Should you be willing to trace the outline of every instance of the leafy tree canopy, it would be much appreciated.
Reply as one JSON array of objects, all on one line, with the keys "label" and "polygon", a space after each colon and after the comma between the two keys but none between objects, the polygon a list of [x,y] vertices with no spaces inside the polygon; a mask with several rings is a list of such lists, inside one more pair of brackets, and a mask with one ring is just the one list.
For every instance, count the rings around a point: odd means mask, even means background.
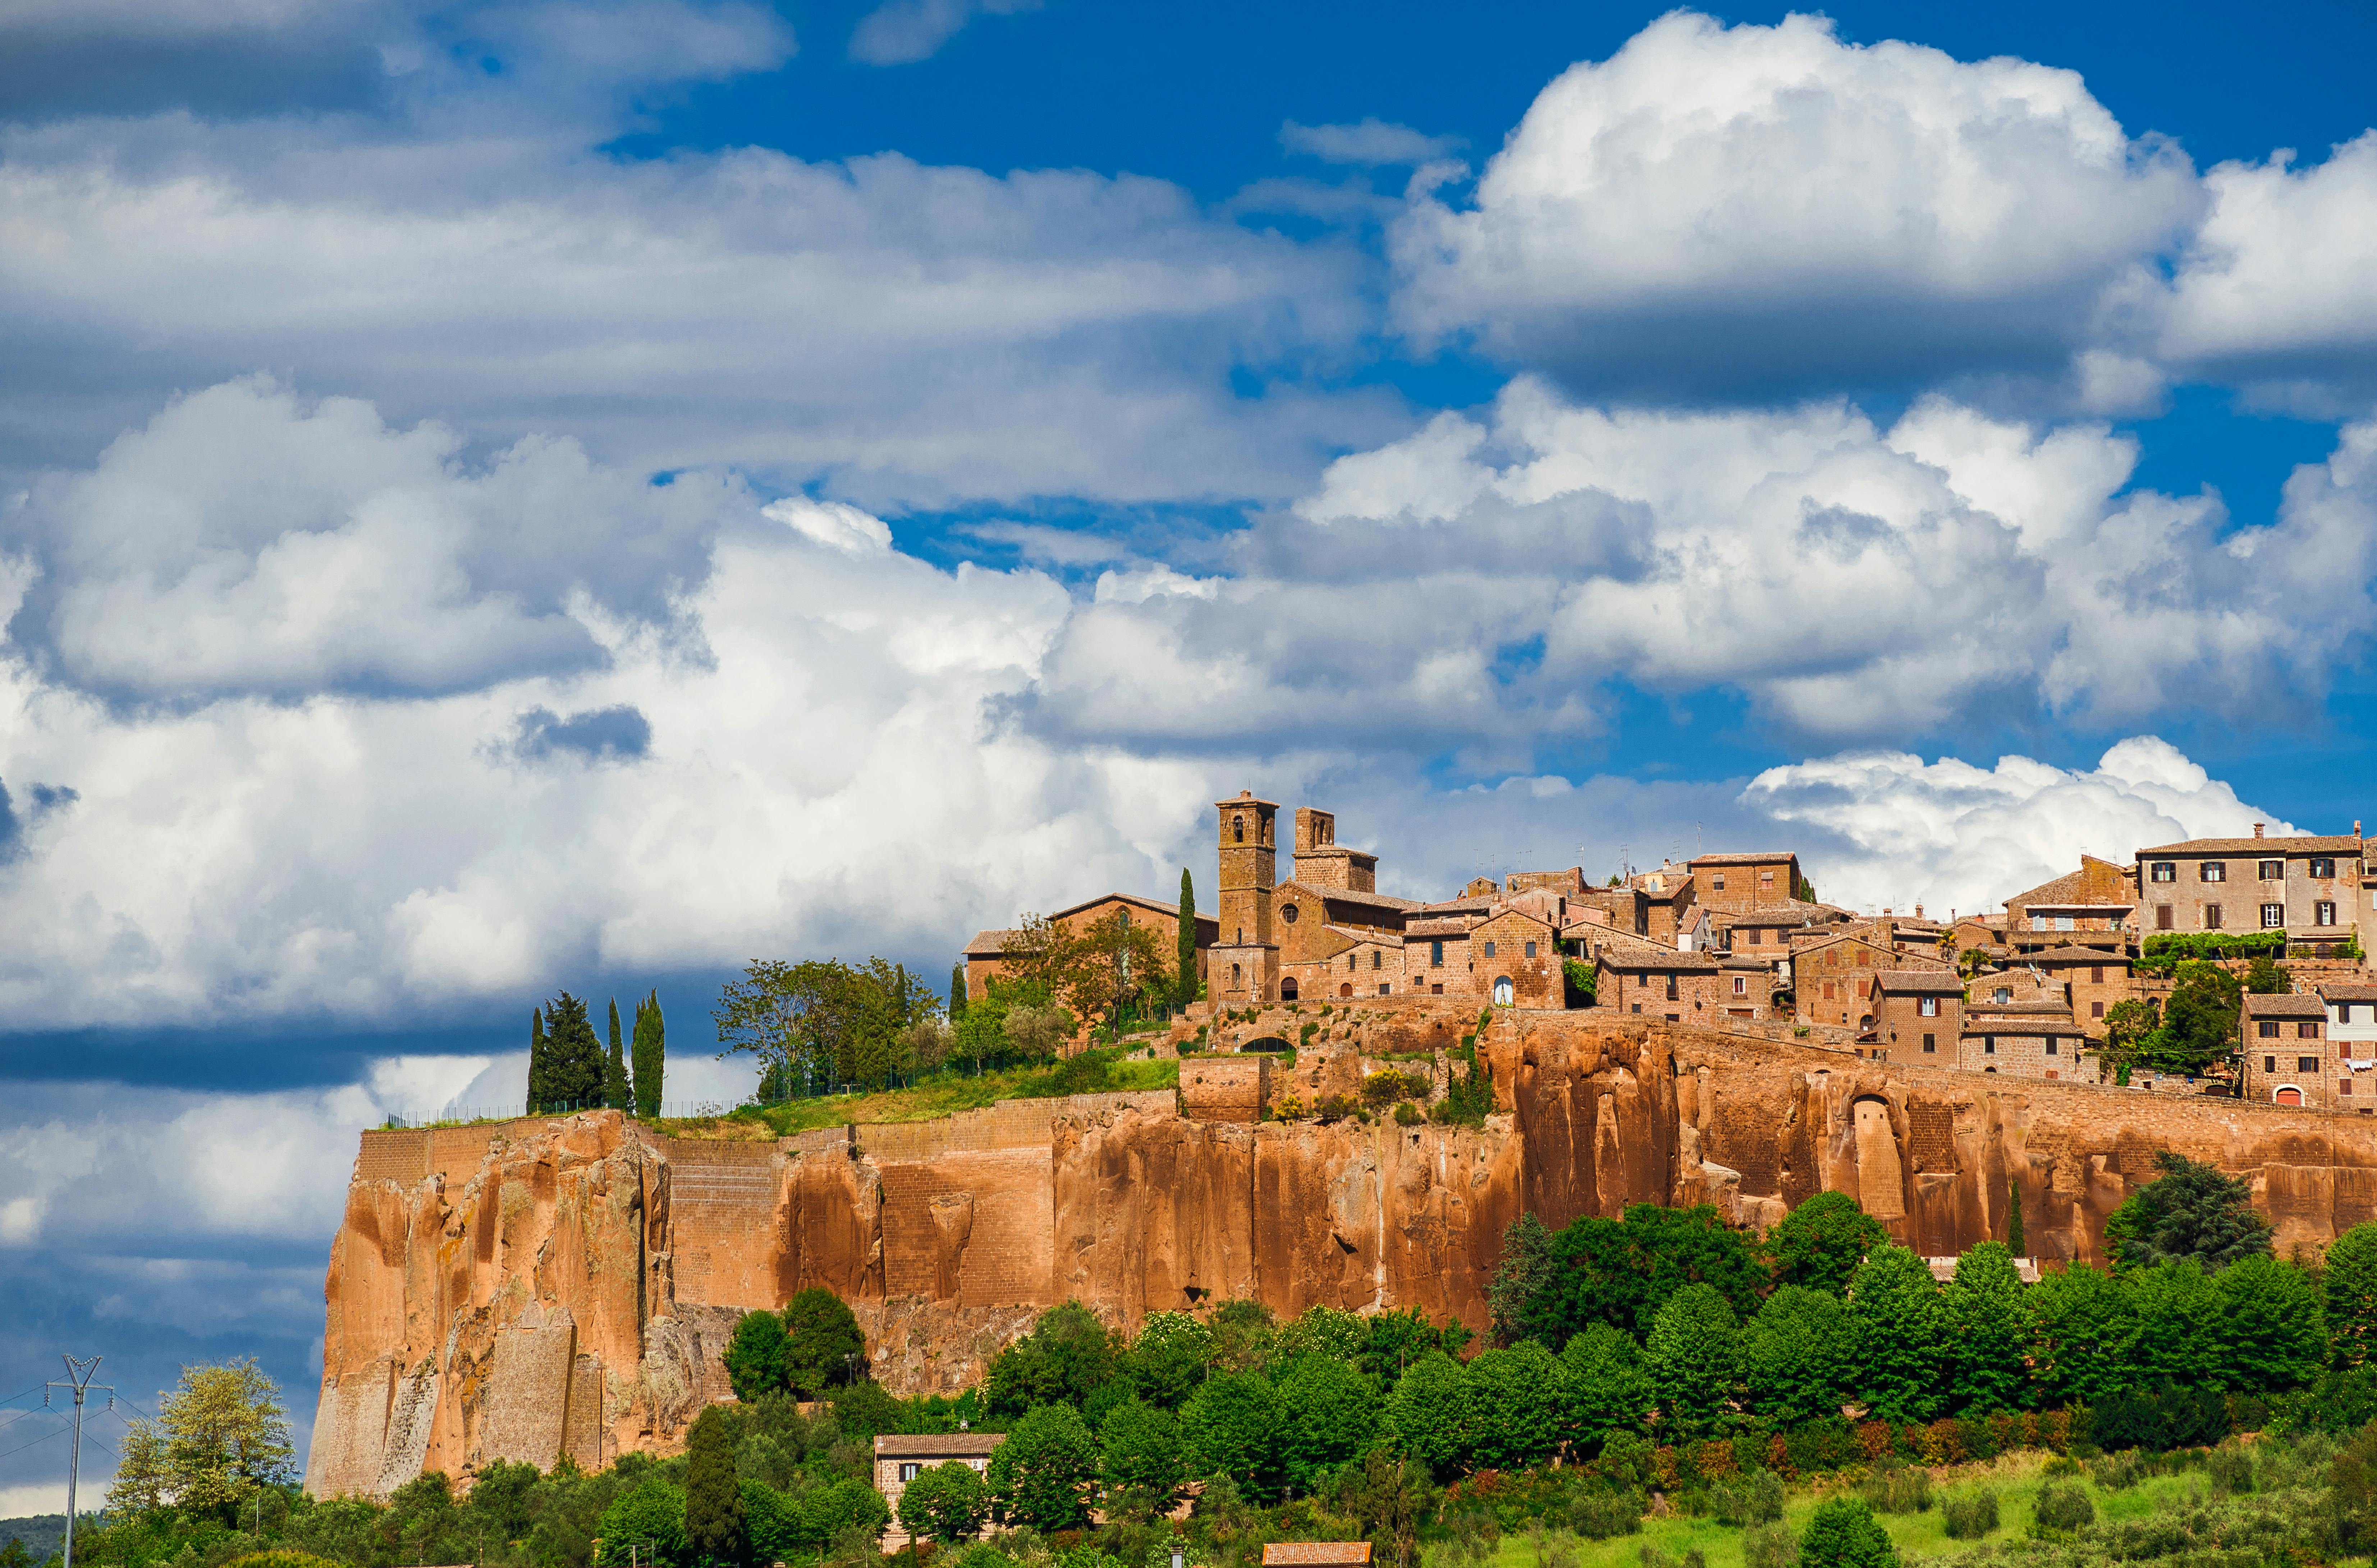
[{"label": "leafy tree canopy", "polygon": [[2132,1194],[2106,1221],[2105,1241],[2117,1270],[2149,1267],[2167,1259],[2190,1258],[2215,1271],[2244,1257],[2270,1251],[2270,1222],[2251,1207],[2249,1183],[2169,1150],[2160,1150],[2155,1157],[2162,1175]]},{"label": "leafy tree canopy", "polygon": [[109,1507],[140,1511],[170,1505],[230,1523],[259,1488],[284,1484],[294,1478],[293,1449],[286,1412],[278,1387],[249,1357],[227,1362],[185,1367],[176,1388],[165,1397],[154,1420],[140,1419],[128,1422],[116,1479],[109,1493]]},{"label": "leafy tree canopy", "polygon": [[1095,1443],[1078,1411],[1069,1404],[1055,1404],[1035,1408],[1018,1422],[992,1455],[986,1478],[998,1508],[1007,1518],[1044,1532],[1078,1527],[1088,1522],[1090,1505],[1098,1477],[1099,1457]]},{"label": "leafy tree canopy", "polygon": [[904,1486],[899,1507],[899,1522],[914,1536],[950,1542],[973,1538],[988,1517],[990,1507],[988,1486],[981,1474],[961,1459],[926,1467]]},{"label": "leafy tree canopy", "polygon": [[1828,1191],[1813,1196],[1792,1210],[1766,1235],[1765,1254],[1776,1284],[1803,1286],[1844,1297],[1856,1270],[1872,1250],[1888,1243],[1888,1231],[1845,1193]]},{"label": "leafy tree canopy", "polygon": [[848,1306],[830,1290],[813,1286],[795,1295],[782,1312],[786,1336],[784,1357],[786,1382],[791,1390],[806,1397],[815,1397],[834,1383],[847,1383],[865,1367],[865,1337]]},{"label": "leafy tree canopy", "polygon": [[1122,1355],[1121,1338],[1079,1301],[1069,1301],[1042,1313],[1031,1333],[1000,1350],[991,1362],[985,1382],[992,1411],[1017,1416],[1045,1404],[1065,1403],[1077,1408],[1115,1377]]},{"label": "leafy tree canopy", "polygon": [[1630,1206],[1619,1222],[1589,1216],[1574,1220],[1555,1237],[1547,1277],[1521,1316],[1529,1336],[1560,1346],[1589,1324],[1599,1320],[1638,1335],[1647,1330],[1659,1309],[1678,1290],[1691,1284],[1709,1284],[1739,1316],[1753,1311],[1767,1276],[1749,1241],[1726,1226],[1712,1206],[1678,1210],[1647,1204]]}]

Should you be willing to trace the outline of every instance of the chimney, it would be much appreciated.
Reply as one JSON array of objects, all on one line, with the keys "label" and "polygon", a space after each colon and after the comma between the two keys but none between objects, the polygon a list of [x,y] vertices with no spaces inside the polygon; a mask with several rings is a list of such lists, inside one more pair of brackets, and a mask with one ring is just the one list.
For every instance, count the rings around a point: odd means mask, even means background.
[{"label": "chimney", "polygon": [[1919,902],[1914,906],[1914,917],[1918,921],[1924,918],[1923,907]]},{"label": "chimney", "polygon": [[2253,826],[2253,838],[2260,839],[2264,837],[2264,824],[2257,821]]}]

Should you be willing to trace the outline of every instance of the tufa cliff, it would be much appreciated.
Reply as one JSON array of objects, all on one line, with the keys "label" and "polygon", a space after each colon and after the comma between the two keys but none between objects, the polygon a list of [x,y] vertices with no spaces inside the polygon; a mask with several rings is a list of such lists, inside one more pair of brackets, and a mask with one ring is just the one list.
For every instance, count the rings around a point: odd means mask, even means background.
[{"label": "tufa cliff", "polygon": [[1375,1053],[1449,1045],[1463,1021],[1406,1004],[1340,1015],[1292,1067],[1250,1055],[1184,1057],[1181,1090],[1013,1101],[935,1123],[860,1126],[758,1143],[667,1138],[609,1112],[462,1128],[365,1133],[328,1272],[324,1378],[305,1484],[315,1494],[386,1493],[428,1467],[463,1477],[492,1458],[599,1466],[625,1449],[672,1449],[700,1406],[729,1395],[718,1357],[738,1314],[821,1284],[850,1302],[866,1331],[874,1375],[897,1393],[961,1389],[1045,1305],[1074,1297],[1127,1324],[1149,1312],[1249,1297],[1289,1315],[1317,1302],[1351,1310],[1409,1307],[1484,1327],[1484,1293],[1506,1224],[1529,1209],[1551,1226],[1638,1203],[1712,1203],[1738,1223],[1764,1226],[1817,1191],[1847,1191],[1909,1248],[1937,1257],[2006,1233],[2010,1195],[2018,1190],[2032,1248],[2048,1261],[2100,1260],[2102,1222],[2168,1146],[2250,1177],[2285,1250],[2321,1243],[2377,1212],[2377,1122],[2312,1110],[1906,1067],[1783,1039],[1552,1013],[1501,1015],[1480,1043],[1499,1104],[1484,1129],[1255,1120],[1264,1100],[1351,1092]]}]

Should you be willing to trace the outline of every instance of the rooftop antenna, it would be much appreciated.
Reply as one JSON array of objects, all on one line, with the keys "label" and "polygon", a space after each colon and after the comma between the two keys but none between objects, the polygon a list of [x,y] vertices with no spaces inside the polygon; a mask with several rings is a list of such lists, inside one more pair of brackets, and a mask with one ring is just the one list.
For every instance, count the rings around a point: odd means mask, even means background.
[{"label": "rooftop antenna", "polygon": [[[95,1356],[80,1362],[69,1354],[61,1354],[68,1372],[67,1380],[49,1382],[44,1387],[44,1406],[48,1406],[48,1390],[66,1386],[71,1393],[74,1406],[72,1448],[70,1454],[68,1501],[61,1568],[71,1568],[78,1479],[79,1443],[85,1400],[102,1357]],[[106,1408],[113,1409],[115,1391],[112,1385],[96,1385],[109,1396]]]}]

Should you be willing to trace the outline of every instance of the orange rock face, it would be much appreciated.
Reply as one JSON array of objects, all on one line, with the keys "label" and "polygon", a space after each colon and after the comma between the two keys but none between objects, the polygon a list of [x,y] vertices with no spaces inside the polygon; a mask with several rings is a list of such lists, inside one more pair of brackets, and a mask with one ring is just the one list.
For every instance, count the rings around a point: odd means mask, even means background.
[{"label": "orange rock face", "polygon": [[[740,1313],[821,1285],[851,1303],[867,1334],[874,1375],[898,1393],[969,1387],[1041,1307],[1073,1297],[1128,1326],[1147,1313],[1254,1298],[1288,1315],[1317,1303],[1355,1311],[1412,1308],[1480,1327],[1503,1228],[1528,1210],[1553,1227],[1642,1203],[1713,1203],[1735,1223],[1763,1227],[1819,1191],[1849,1192],[1905,1245],[1938,1257],[2005,1234],[2017,1191],[2031,1248],[2050,1263],[2101,1259],[2103,1220],[2170,1147],[2249,1177],[2287,1252],[2377,1216],[2377,1122],[2324,1111],[1905,1067],[1785,1040],[1551,1013],[1503,1014],[1478,1042],[1499,1103],[1483,1131],[1380,1122],[1248,1122],[1234,1093],[1180,1106],[1171,1092],[1009,1102],[946,1121],[737,1143],[663,1138],[608,1111],[492,1127],[366,1134],[328,1272],[324,1380],[306,1484],[316,1494],[386,1493],[429,1467],[465,1479],[492,1457],[600,1466],[623,1449],[672,1450],[702,1404],[730,1395],[718,1357]],[[1476,1019],[1407,1007],[1333,1012],[1271,1093],[1352,1092],[1385,1051],[1445,1085],[1444,1050]]]}]

